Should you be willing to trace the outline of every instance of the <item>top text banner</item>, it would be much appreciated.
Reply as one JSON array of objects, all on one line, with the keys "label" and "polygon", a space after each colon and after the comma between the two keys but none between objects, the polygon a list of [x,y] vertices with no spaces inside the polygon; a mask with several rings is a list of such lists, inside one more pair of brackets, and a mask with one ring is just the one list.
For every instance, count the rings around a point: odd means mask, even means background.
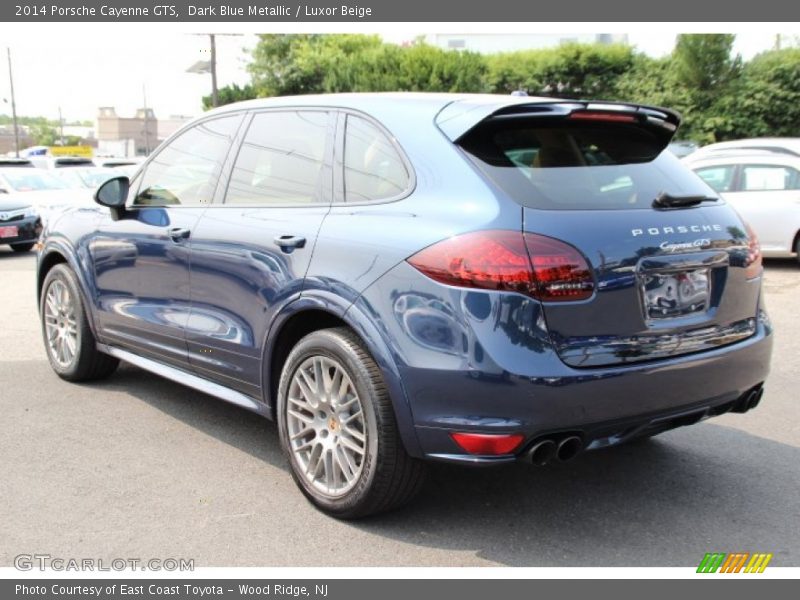
[{"label": "top text banner", "polygon": [[64,22],[68,21],[137,22],[252,22],[268,24],[272,22],[608,22],[776,22],[788,23],[800,20],[800,3],[784,0],[761,0],[755,2],[708,0],[672,0],[668,3],[637,0],[573,0],[569,2],[545,0],[362,0],[357,3],[339,0],[311,0],[307,2],[242,0],[200,2],[181,0],[5,0],[0,5],[0,22]]}]

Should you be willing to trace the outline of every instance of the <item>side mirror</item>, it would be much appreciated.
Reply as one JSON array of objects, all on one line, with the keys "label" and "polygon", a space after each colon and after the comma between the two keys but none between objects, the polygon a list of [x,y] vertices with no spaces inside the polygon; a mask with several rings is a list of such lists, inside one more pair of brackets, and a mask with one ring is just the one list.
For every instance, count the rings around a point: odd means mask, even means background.
[{"label": "side mirror", "polygon": [[125,176],[119,176],[105,181],[96,191],[94,195],[95,202],[111,209],[112,218],[115,220],[119,219],[125,210],[125,204],[128,195],[130,184],[129,178]]}]

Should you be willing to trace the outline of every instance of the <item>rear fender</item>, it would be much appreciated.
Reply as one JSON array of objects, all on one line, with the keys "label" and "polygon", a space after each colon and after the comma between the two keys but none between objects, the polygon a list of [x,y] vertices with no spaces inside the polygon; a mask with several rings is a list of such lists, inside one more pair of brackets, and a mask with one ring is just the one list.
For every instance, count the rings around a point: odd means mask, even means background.
[{"label": "rear fender", "polygon": [[[407,452],[413,457],[422,457],[422,451],[418,442],[407,397],[398,369],[386,340],[371,318],[356,304],[351,304],[339,297],[316,289],[311,293],[305,292],[300,297],[284,306],[275,318],[268,334],[268,342],[265,346],[264,365],[270,365],[275,348],[274,345],[282,328],[290,318],[304,311],[321,310],[341,319],[344,323],[355,331],[378,366],[391,398],[401,439]],[[264,368],[263,390],[272,389],[269,370]]]}]

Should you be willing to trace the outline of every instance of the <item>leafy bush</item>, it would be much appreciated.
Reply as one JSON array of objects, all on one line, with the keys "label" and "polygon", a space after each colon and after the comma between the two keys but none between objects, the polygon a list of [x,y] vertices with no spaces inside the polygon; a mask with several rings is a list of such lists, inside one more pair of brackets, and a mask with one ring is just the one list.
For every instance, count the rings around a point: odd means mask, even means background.
[{"label": "leafy bush", "polygon": [[670,107],[681,112],[684,118],[678,137],[703,143],[749,136],[777,135],[800,136],[800,49],[768,51],[745,63],[731,52],[735,36],[726,34],[687,34],[678,36],[674,51],[669,57],[654,59],[626,45],[564,43],[558,47],[481,55],[472,52],[445,50],[425,44],[422,38],[404,47],[385,43],[375,35],[263,34],[252,53],[252,86],[221,88],[221,104],[251,97],[315,93],[383,91],[478,92],[506,94],[519,89],[534,95],[615,100]]}]

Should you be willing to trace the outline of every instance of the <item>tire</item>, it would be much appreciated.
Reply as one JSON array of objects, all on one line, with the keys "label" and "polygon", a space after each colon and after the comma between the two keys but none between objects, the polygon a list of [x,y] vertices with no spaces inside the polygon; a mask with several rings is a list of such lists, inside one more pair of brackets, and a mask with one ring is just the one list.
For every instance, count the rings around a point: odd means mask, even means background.
[{"label": "tire", "polygon": [[[401,442],[390,398],[379,369],[358,338],[349,328],[341,327],[313,332],[300,340],[287,358],[280,378],[277,403],[277,414],[281,444],[290,464],[292,477],[305,496],[323,512],[340,519],[355,519],[394,509],[411,500],[421,488],[424,480],[425,465],[407,454]],[[316,383],[321,380],[325,391],[321,395]]]},{"label": "tire", "polygon": [[20,253],[29,252],[34,247],[35,243],[26,243],[22,244],[17,244],[11,245],[12,251]]},{"label": "tire", "polygon": [[796,255],[796,259],[799,264],[800,262],[800,232],[798,232],[798,238],[796,242],[794,247],[794,251]]},{"label": "tire", "polygon": [[96,341],[90,327],[82,300],[76,275],[67,265],[60,264],[53,267],[47,274],[43,283],[40,301],[40,316],[43,338],[48,359],[55,373],[63,379],[74,382],[89,381],[105,378],[114,372],[119,363],[118,359],[99,352],[96,347]]}]

